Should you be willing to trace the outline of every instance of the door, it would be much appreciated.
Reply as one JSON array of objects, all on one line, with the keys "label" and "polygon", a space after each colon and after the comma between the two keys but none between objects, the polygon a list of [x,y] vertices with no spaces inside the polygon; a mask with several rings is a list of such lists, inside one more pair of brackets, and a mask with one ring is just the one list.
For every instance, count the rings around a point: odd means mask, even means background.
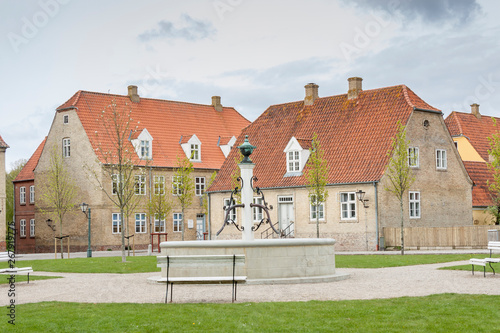
[{"label": "door", "polygon": [[294,235],[294,217],[293,202],[291,203],[281,203],[279,204],[280,208],[279,207],[280,219],[279,218],[280,225],[280,229],[285,231],[286,238],[287,237],[293,237]]},{"label": "door", "polygon": [[204,214],[197,214],[196,230],[197,240],[204,240],[205,226],[205,221]]}]

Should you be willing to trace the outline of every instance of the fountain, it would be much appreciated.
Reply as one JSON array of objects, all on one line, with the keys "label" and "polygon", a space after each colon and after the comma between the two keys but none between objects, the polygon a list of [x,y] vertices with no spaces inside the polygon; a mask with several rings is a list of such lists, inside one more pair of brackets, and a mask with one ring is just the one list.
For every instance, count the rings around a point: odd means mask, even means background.
[{"label": "fountain", "polygon": [[[245,264],[237,269],[236,274],[247,276],[247,284],[307,283],[312,282],[328,282],[346,279],[350,275],[336,272],[335,265],[334,239],[325,238],[297,239],[291,238],[269,239],[254,239],[254,232],[263,224],[269,224],[275,233],[280,234],[278,230],[274,229],[269,216],[269,208],[262,192],[257,186],[254,190],[254,182],[257,182],[257,178],[253,176],[254,163],[250,160],[250,156],[256,147],[250,144],[247,136],[244,143],[238,147],[245,158],[238,165],[241,171],[241,177],[237,179],[242,185],[234,189],[231,195],[230,205],[224,208],[226,212],[224,222],[217,235],[221,233],[226,226],[232,225],[242,232],[242,240],[221,240],[164,242],[160,244],[161,256],[186,255],[220,255],[245,254]],[[208,274],[213,275],[211,268],[205,265],[201,267],[183,267],[176,269],[170,268],[170,276],[204,276]],[[241,226],[230,220],[230,212],[236,208],[243,208],[243,217]],[[265,213],[265,217],[256,226],[252,220],[252,207],[260,207]],[[263,204],[253,204],[253,198],[254,193],[261,196]],[[241,203],[233,203],[233,196],[241,192]],[[166,270],[162,268],[162,277],[166,277]]]}]

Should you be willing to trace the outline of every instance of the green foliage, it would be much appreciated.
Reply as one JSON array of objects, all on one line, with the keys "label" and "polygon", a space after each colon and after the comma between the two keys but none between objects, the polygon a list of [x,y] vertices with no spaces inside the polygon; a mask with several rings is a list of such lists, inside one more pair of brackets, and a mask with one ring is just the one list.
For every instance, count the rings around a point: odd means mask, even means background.
[{"label": "green foliage", "polygon": [[403,203],[404,193],[408,190],[415,180],[410,168],[408,161],[408,150],[410,141],[406,137],[405,125],[404,127],[399,119],[397,125],[398,127],[396,136],[392,138],[392,142],[391,147],[387,153],[390,158],[386,173],[389,180],[389,185],[385,189],[393,194],[398,200],[400,204],[401,230],[401,254],[404,255],[404,222]]},{"label": "green foliage", "polygon": [[[500,132],[497,130],[492,136],[487,138],[490,146],[488,153],[490,156],[490,162],[486,164],[492,173],[493,179],[492,181],[488,180],[487,182],[490,192],[493,203],[493,205],[489,206],[487,210],[495,219],[495,224],[500,224]],[[496,128],[496,120],[492,117],[495,126]]]},{"label": "green foliage", "polygon": [[176,184],[172,190],[173,195],[177,197],[181,205],[182,211],[181,232],[182,230],[182,240],[184,240],[184,236],[185,230],[184,226],[185,216],[185,210],[192,204],[194,195],[194,181],[191,175],[194,169],[191,161],[186,157],[182,158],[178,157],[177,160],[177,167],[174,172],[174,179],[176,179]]},{"label": "green foliage", "polygon": [[12,165],[12,169],[6,175],[6,221],[8,222],[13,221],[14,203],[14,187],[12,182],[15,179],[27,162],[26,158],[15,161]]},{"label": "green foliage", "polygon": [[[328,191],[326,187],[328,179],[328,162],[324,157],[324,151],[321,147],[320,142],[317,136],[317,132],[313,134],[312,146],[310,149],[310,154],[305,169],[306,186],[308,190],[310,203],[317,209],[320,204],[325,202],[328,197]],[[319,238],[319,215],[317,210],[316,215],[316,220],[317,238]]]},{"label": "green foliage", "polygon": [[406,297],[387,299],[337,301],[325,301],[221,304],[151,304],[105,303],[97,304],[85,303],[51,302],[16,304],[16,325],[8,325],[6,318],[0,325],[1,331],[32,332],[205,332],[403,332],[489,332],[500,326],[500,317],[497,310],[500,305],[500,295],[477,295],[441,294],[421,297]]},{"label": "green foliage", "polygon": [[416,265],[440,263],[457,261],[468,260],[476,255],[471,254],[441,254],[437,255],[431,254],[427,254],[405,255],[404,257],[392,254],[362,255],[345,255],[337,253],[335,257],[336,261],[336,268],[376,268],[395,267]]},{"label": "green foliage", "polygon": [[[29,280],[31,281],[52,279],[61,278],[63,277],[51,276],[46,276],[30,275]],[[27,282],[28,276],[26,275],[16,275],[15,279],[15,283],[22,282]],[[0,285],[9,283],[9,275],[0,275]]]}]

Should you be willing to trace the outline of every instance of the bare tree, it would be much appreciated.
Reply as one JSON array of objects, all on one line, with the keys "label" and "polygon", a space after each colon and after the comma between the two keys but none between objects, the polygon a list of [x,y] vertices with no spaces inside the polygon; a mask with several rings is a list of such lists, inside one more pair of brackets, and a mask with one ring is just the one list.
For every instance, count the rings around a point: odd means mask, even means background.
[{"label": "bare tree", "polygon": [[14,203],[14,187],[13,182],[14,180],[23,168],[27,162],[27,159],[20,159],[11,164],[11,168],[12,167],[11,171],[6,174],[6,222],[13,221]]},{"label": "bare tree", "polygon": [[[41,193],[40,197],[41,203],[40,210],[49,215],[59,222],[59,226],[60,236],[63,237],[63,220],[66,213],[74,208],[77,204],[76,198],[77,194],[77,188],[72,178],[64,164],[63,158],[56,146],[53,146],[50,151],[50,165],[46,177],[46,182],[41,184],[42,190],[38,192]],[[61,239],[61,258],[64,259],[63,248],[63,243]]]},{"label": "bare tree", "polygon": [[193,171],[193,165],[190,160],[186,157],[182,159],[178,157],[177,167],[175,170],[174,175],[172,192],[174,196],[176,196],[180,203],[182,211],[181,228],[182,240],[184,240],[185,229],[184,225],[185,217],[185,210],[192,204],[194,192],[194,181],[191,176],[191,174]]},{"label": "bare tree", "polygon": [[[494,216],[496,225],[500,224],[500,132],[498,131],[488,138],[490,148],[488,151],[489,157],[490,155],[490,160],[487,164],[492,174],[492,180],[488,180],[487,183],[489,188],[490,194],[493,204],[488,207],[487,211]],[[494,118],[492,118],[495,126],[496,126],[496,122]]]},{"label": "bare tree", "polygon": [[[154,186],[154,192],[148,204],[148,208],[149,216],[156,220],[161,221],[165,221],[168,216],[172,210],[172,202],[170,198],[165,190],[165,185],[164,176],[157,175],[153,176],[159,181],[155,181]],[[155,226],[152,227],[155,228]]]},{"label": "bare tree", "polygon": [[307,185],[306,185],[309,192],[309,199],[311,204],[314,208],[313,215],[316,219],[316,224],[317,238],[319,238],[319,221],[322,205],[328,197],[328,191],[326,188],[328,177],[328,162],[324,157],[324,151],[322,150],[316,133],[313,134],[312,146],[310,150],[310,155],[305,170],[305,174]]},{"label": "bare tree", "polygon": [[[409,157],[408,150],[410,141],[406,139],[405,127],[399,120],[397,124],[398,126],[396,136],[392,138],[392,144],[387,154],[390,158],[386,174],[389,180],[389,184],[385,189],[395,195],[400,204],[401,230],[401,255],[404,255],[404,216],[403,203],[404,193],[408,190],[415,180],[412,174],[409,163]],[[417,158],[415,155],[411,158]]]}]

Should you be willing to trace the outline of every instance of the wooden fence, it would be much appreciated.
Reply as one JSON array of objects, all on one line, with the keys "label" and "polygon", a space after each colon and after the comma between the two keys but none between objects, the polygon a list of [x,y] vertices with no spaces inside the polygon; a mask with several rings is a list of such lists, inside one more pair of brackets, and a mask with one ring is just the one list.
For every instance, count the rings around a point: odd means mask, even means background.
[{"label": "wooden fence", "polygon": [[[500,226],[496,225],[488,225],[484,226],[473,226],[451,227],[426,227],[404,228],[404,243],[406,249],[445,248],[486,248],[488,241],[488,230],[500,230]],[[385,247],[393,247],[401,245],[401,241],[400,228],[383,227],[383,235],[385,239]]]}]

